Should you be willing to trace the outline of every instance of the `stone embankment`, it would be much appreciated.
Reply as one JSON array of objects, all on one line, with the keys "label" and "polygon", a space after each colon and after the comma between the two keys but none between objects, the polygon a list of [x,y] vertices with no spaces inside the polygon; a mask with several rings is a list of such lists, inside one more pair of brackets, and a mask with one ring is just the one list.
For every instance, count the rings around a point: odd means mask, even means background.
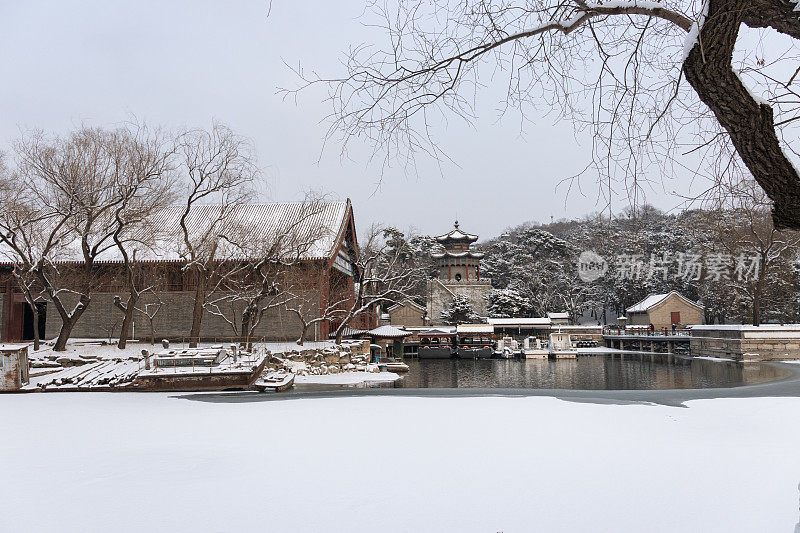
[{"label": "stone embankment", "polygon": [[311,348],[305,348],[299,345],[295,348],[271,353],[268,363],[268,370],[284,370],[293,372],[299,376],[336,374],[346,372],[379,372],[378,366],[370,363],[369,346],[369,341],[347,341],[339,345],[330,344],[323,347]]}]

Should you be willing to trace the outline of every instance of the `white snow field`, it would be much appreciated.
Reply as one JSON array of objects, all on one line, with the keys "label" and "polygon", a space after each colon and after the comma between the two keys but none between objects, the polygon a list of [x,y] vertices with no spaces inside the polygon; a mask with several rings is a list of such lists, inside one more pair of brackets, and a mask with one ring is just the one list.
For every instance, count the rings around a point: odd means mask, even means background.
[{"label": "white snow field", "polygon": [[295,399],[225,403],[190,401],[178,394],[116,393],[38,393],[0,396],[1,429],[0,530],[11,532],[48,531],[115,531],[524,532],[800,532],[800,398],[713,399],[687,402],[687,408],[635,404],[616,405],[569,402],[547,397],[478,397],[446,398],[382,396]]}]

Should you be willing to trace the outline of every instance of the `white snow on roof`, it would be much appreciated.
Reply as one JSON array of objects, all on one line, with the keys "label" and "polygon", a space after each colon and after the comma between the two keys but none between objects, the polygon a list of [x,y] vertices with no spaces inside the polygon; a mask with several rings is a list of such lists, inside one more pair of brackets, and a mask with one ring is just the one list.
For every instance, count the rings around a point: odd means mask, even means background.
[{"label": "white snow on roof", "polygon": [[391,338],[397,338],[410,336],[414,333],[412,332],[389,325],[385,325],[373,329],[367,332],[367,334],[374,337]]},{"label": "white snow on roof", "polygon": [[451,326],[439,326],[441,327],[429,328],[425,328],[425,330],[418,333],[419,336],[429,336],[450,335],[454,335],[456,328]]},{"label": "white snow on roof", "polygon": [[650,295],[641,301],[626,309],[627,313],[640,312],[645,312],[652,307],[659,303],[667,297],[669,293],[665,293],[661,294],[656,294]]},{"label": "white snow on roof", "polygon": [[547,314],[548,318],[553,319],[568,319],[570,315],[566,312],[548,312]]},{"label": "white snow on roof", "polygon": [[459,229],[457,220],[454,225],[454,229],[447,233],[442,235],[436,236],[435,239],[440,242],[444,242],[450,240],[467,240],[472,242],[477,240],[479,236],[472,234],[466,233]]},{"label": "white snow on roof", "polygon": [[459,324],[456,328],[456,333],[494,333],[494,326],[491,324]]},{"label": "white snow on roof", "polygon": [[668,293],[650,295],[636,304],[626,309],[626,313],[632,313],[645,312],[659,304],[668,297],[674,294],[686,302],[698,307],[702,308],[703,306],[688,299],[676,291],[672,291]]},{"label": "white snow on roof", "polygon": [[523,327],[528,326],[543,326],[552,324],[550,318],[546,317],[533,317],[529,318],[488,318],[488,323],[497,326],[519,326]]},{"label": "white snow on roof", "polygon": [[[186,220],[188,232],[200,243],[205,235],[212,233],[228,237],[234,235],[232,240],[250,243],[286,233],[287,227],[303,244],[302,260],[329,259],[336,253],[335,247],[349,217],[350,204],[349,200],[342,202],[304,202],[228,205],[229,212],[224,216],[224,224],[220,222],[222,206],[218,205],[195,205]],[[182,261],[186,259],[186,250],[179,221],[185,206],[168,206],[154,212],[147,221],[148,228],[158,236],[155,243],[150,246],[137,245],[136,258],[140,261]],[[55,260],[64,262],[83,261],[79,239]],[[110,242],[110,247],[99,255],[97,263],[111,263],[123,261],[119,249]],[[0,249],[0,261],[13,261],[11,252],[7,249]],[[231,246],[227,239],[220,238],[220,247]],[[135,241],[139,240],[135,234],[125,238]],[[221,256],[237,254],[222,252]]]},{"label": "white snow on roof", "polygon": [[434,258],[438,258],[451,257],[458,258],[465,257],[482,258],[486,255],[482,252],[476,252],[471,250],[467,251],[457,252],[447,251],[440,253],[433,253],[430,255]]}]

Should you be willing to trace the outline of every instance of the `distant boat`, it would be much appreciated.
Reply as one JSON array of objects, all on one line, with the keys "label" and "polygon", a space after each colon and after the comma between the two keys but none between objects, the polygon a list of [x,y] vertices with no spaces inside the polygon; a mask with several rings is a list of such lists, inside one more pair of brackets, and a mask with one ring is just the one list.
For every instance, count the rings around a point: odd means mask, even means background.
[{"label": "distant boat", "polygon": [[494,326],[490,324],[460,324],[456,327],[457,343],[457,349],[456,353],[459,358],[491,358],[493,354],[492,343],[492,337],[494,330]]},{"label": "distant boat", "polygon": [[277,392],[281,392],[289,389],[293,387],[295,378],[295,373],[275,371],[277,372],[270,372],[253,384],[253,387],[260,392],[272,391]]},{"label": "distant boat", "polygon": [[420,339],[420,345],[418,351],[418,357],[421,359],[449,359],[455,355],[455,328],[451,327],[443,327],[439,328],[433,328],[429,330],[420,332],[418,335]]},{"label": "distant boat", "polygon": [[521,357],[527,359],[547,359],[550,355],[550,351],[546,343],[542,343],[541,339],[534,337],[527,337],[524,341]]},{"label": "distant boat", "polygon": [[578,353],[576,349],[572,345],[571,337],[569,333],[556,332],[550,334],[550,356],[557,359],[566,358],[576,358]]}]

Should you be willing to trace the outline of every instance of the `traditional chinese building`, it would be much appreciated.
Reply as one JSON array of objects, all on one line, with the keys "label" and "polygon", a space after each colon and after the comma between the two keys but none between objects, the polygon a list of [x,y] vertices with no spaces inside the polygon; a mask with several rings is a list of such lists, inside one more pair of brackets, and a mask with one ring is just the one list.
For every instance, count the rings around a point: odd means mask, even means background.
[{"label": "traditional chinese building", "polygon": [[471,245],[478,240],[478,236],[464,232],[459,228],[459,224],[456,220],[452,231],[434,238],[445,249],[441,252],[432,254],[436,264],[437,277],[428,281],[427,312],[431,324],[441,324],[441,312],[448,307],[457,294],[467,297],[478,315],[485,316],[487,312],[487,297],[491,288],[490,280],[481,277],[480,262],[484,254],[471,249]]},{"label": "traditional chinese building", "polygon": [[[244,229],[263,236],[280,234],[281,228],[297,228],[298,234],[310,236],[311,242],[304,247],[299,260],[290,265],[282,275],[291,279],[292,291],[303,304],[302,311],[307,321],[319,317],[335,303],[348,306],[355,297],[354,284],[358,282],[357,258],[358,248],[352,205],[349,200],[341,202],[322,202],[309,208],[300,203],[274,203],[231,206],[228,218]],[[153,322],[142,312],[134,313],[132,337],[147,338],[151,332],[158,338],[182,339],[189,336],[197,280],[181,252],[180,219],[181,207],[167,207],[154,214],[151,222],[163,237],[137,256],[143,286],[151,285],[154,289],[143,294],[136,308],[151,312]],[[90,304],[73,329],[72,336],[76,338],[92,337],[111,338],[118,334],[122,313],[114,304],[115,295],[125,296],[125,268],[113,247],[96,262],[97,280]],[[0,341],[19,341],[33,339],[33,315],[11,275],[12,264],[0,248]],[[276,306],[265,311],[254,335],[270,340],[295,340],[302,329],[297,314]],[[226,318],[214,313],[210,307],[204,314],[200,339],[220,339],[238,335]],[[40,337],[50,339],[57,335],[61,326],[60,316],[43,297],[38,304]],[[336,318],[316,322],[308,335],[308,340],[326,339],[339,324]],[[189,222],[194,228],[203,228],[204,220],[214,220],[219,205],[199,206]],[[373,328],[377,318],[365,313],[352,321],[352,327]],[[225,304],[224,310],[231,316],[241,316],[241,304]],[[79,255],[73,260],[66,259],[59,267],[63,269],[80,267]],[[77,297],[64,296],[67,307],[76,305]]]},{"label": "traditional chinese building", "polygon": [[627,321],[628,326],[648,326],[652,324],[653,328],[657,330],[665,328],[670,328],[674,325],[679,326],[691,325],[704,323],[704,307],[697,303],[685,297],[676,291],[668,293],[650,295],[645,299],[626,309]]}]

